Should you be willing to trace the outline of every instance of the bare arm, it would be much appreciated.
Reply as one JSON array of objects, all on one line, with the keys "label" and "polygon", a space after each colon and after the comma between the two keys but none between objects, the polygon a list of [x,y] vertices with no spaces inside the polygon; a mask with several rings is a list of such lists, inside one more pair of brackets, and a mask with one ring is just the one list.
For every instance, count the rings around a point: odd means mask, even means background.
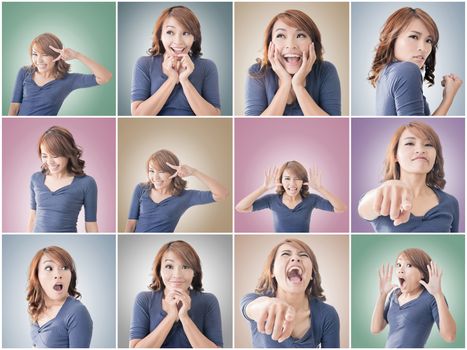
[{"label": "bare arm", "polygon": [[137,221],[137,220],[132,219],[128,219],[125,227],[125,231],[123,232],[135,232]]},{"label": "bare arm", "polygon": [[29,215],[27,226],[27,232],[33,232],[35,224],[36,218],[36,210],[31,209]]},{"label": "bare arm", "polygon": [[298,102],[302,111],[305,116],[328,116],[329,114],[324,111],[314,100],[310,95],[304,86],[294,87],[295,94]]},{"label": "bare arm", "polygon": [[254,202],[261,196],[269,190],[273,188],[278,185],[280,185],[277,178],[278,174],[278,170],[276,166],[265,171],[265,179],[263,185],[248,195],[236,204],[235,209],[239,212],[250,212],[254,209],[252,207]]},{"label": "bare arm", "polygon": [[168,314],[159,324],[156,328],[143,339],[134,339],[130,340],[129,345],[130,348],[160,348],[167,337],[173,325],[176,320],[176,314],[170,315]]},{"label": "bare arm", "polygon": [[180,316],[180,320],[182,324],[184,330],[190,344],[194,348],[215,348],[218,346],[209,339],[200,331],[196,325],[187,314],[183,316]]},{"label": "bare arm", "polygon": [[330,202],[334,209],[334,212],[344,212],[347,208],[346,204],[336,196],[330,192],[326,189],[324,187],[321,182],[321,173],[316,166],[314,166],[308,170],[308,178],[309,182],[305,184],[318,192],[326,199]]},{"label": "bare arm", "polygon": [[131,114],[134,116],[156,116],[164,106],[177,83],[177,79],[169,77],[154,94],[144,101],[136,101],[132,102],[131,107]]},{"label": "bare arm", "polygon": [[85,222],[85,228],[86,232],[99,232],[97,222]]},{"label": "bare arm", "polygon": [[459,77],[453,74],[444,75],[441,83],[443,87],[444,86],[442,102],[440,104],[437,109],[433,112],[433,116],[443,116],[447,115],[457,93],[463,82]]},{"label": "bare arm", "polygon": [[22,103],[10,103],[9,109],[8,112],[8,116],[16,116],[18,115],[21,104]]}]

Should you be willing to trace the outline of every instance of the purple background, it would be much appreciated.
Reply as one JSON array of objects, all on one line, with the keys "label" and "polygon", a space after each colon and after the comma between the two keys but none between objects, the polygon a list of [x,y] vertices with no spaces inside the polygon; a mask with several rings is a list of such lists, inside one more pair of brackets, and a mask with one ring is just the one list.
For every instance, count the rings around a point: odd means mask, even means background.
[{"label": "purple background", "polygon": [[352,228],[352,232],[374,232],[369,223],[359,217],[357,210],[359,200],[367,191],[378,186],[382,178],[386,149],[392,136],[399,126],[414,120],[422,121],[431,126],[436,131],[440,138],[442,146],[444,161],[445,178],[447,182],[445,188],[446,192],[456,197],[459,202],[460,210],[460,217],[459,232],[465,232],[464,214],[465,210],[465,190],[464,186],[465,178],[464,153],[464,119],[454,118],[414,118],[410,119],[398,118],[361,118],[352,120]]},{"label": "purple background", "polygon": [[[274,119],[262,118],[260,119],[235,119],[235,205],[240,200],[263,184],[265,170],[275,165],[279,166],[289,160],[297,160],[308,169],[314,164],[322,171],[322,184],[327,190],[340,197],[348,206],[349,202],[349,142],[348,119],[337,118],[315,119]],[[235,213],[235,232],[274,232],[272,214],[269,209],[252,213]],[[335,213],[318,210],[312,212],[311,226],[311,232],[349,232],[348,211],[343,213]]]},{"label": "purple background", "polygon": [[[73,119],[50,118],[40,119],[3,119],[3,232],[25,232],[30,209],[30,179],[32,174],[40,170],[41,162],[37,153],[37,143],[41,135],[50,127],[56,125],[67,128],[73,135],[76,142],[83,150],[82,158],[86,161],[84,172],[96,180],[98,188],[98,202],[97,221],[100,232],[115,232],[115,194],[116,182],[115,175],[116,171],[115,160],[115,119],[91,119],[87,118]],[[83,209],[79,215],[78,232],[84,232]]]}]

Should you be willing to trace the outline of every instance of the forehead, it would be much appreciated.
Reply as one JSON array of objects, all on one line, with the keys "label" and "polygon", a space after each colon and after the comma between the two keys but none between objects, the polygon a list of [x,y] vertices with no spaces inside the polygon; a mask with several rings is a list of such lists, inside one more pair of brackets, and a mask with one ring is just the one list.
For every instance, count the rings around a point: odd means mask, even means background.
[{"label": "forehead", "polygon": [[408,255],[402,254],[398,256],[397,261],[398,262],[408,262],[412,261],[406,256]]},{"label": "forehead", "polygon": [[170,27],[173,29],[187,29],[173,16],[169,16],[163,23],[163,28]]},{"label": "forehead", "polygon": [[426,140],[428,139],[427,135],[426,135],[419,131],[411,128],[406,128],[402,133],[400,137],[400,140],[403,140],[407,138],[413,138],[417,139]]},{"label": "forehead", "polygon": [[427,36],[432,34],[428,31],[428,27],[424,24],[424,22],[418,18],[413,18],[408,24],[404,30],[403,29],[404,32],[415,31]]},{"label": "forehead", "polygon": [[61,263],[54,258],[47,254],[44,254],[41,258],[39,262],[40,265],[47,263],[47,264],[50,263],[58,265]]},{"label": "forehead", "polygon": [[294,25],[288,25],[293,23],[289,22],[291,21],[286,21],[290,24],[287,24],[285,20],[278,18],[280,19],[277,19],[273,26],[272,31],[274,32],[277,30],[281,29],[287,31],[298,31],[301,30]]},{"label": "forehead", "polygon": [[44,53],[44,50],[36,43],[35,42],[32,46],[32,50],[33,52]]},{"label": "forehead", "polygon": [[295,176],[297,175],[296,172],[295,172],[291,169],[290,168],[286,168],[283,173],[283,177],[290,176]]},{"label": "forehead", "polygon": [[184,260],[176,253],[171,250],[168,250],[163,254],[162,259],[163,262],[167,260],[171,260],[177,263],[184,263]]},{"label": "forehead", "polygon": [[282,252],[287,250],[293,252],[305,252],[306,254],[306,250],[295,244],[289,243],[285,243],[278,247],[277,254],[279,254]]}]

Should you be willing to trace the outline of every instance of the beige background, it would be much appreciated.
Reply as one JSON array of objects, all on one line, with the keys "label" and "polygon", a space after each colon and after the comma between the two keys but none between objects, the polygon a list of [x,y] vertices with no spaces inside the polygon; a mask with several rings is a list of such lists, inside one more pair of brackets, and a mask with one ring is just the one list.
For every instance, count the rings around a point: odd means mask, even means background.
[{"label": "beige background", "polygon": [[[118,224],[119,232],[123,232],[128,215],[132,195],[135,187],[138,183],[147,181],[146,162],[149,156],[154,152],[162,148],[170,150],[176,154],[180,162],[194,167],[216,179],[229,189],[230,196],[223,202],[191,207],[182,215],[175,232],[232,232],[232,121],[228,119],[146,119],[119,119],[118,128]],[[188,177],[187,189],[207,190],[206,186],[193,177]]]},{"label": "beige background", "polygon": [[236,2],[235,7],[235,115],[244,115],[244,100],[245,86],[248,68],[255,63],[257,58],[262,56],[262,47],[265,29],[270,20],[279,13],[289,9],[299,9],[309,15],[316,24],[321,34],[322,43],[324,50],[324,60],[329,61],[336,66],[341,84],[342,108],[342,116],[349,116],[349,3],[343,3],[240,3]]},{"label": "beige background", "polygon": [[235,347],[240,348],[251,347],[251,336],[249,323],[244,318],[240,310],[240,299],[246,294],[254,291],[267,256],[274,246],[288,237],[298,238],[308,244],[316,255],[317,259],[326,301],[336,309],[340,319],[340,345],[344,348],[349,347],[349,240],[347,235],[317,235],[285,236],[277,235],[236,235],[235,240],[235,338]]}]

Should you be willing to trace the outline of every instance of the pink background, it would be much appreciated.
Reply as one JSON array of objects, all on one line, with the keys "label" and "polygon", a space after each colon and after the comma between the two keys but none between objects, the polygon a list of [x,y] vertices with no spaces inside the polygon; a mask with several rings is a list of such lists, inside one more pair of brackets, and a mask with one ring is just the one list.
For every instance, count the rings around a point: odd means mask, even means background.
[{"label": "pink background", "polygon": [[[262,118],[260,119],[236,119],[235,124],[235,205],[240,200],[263,184],[265,170],[275,165],[279,166],[289,160],[297,160],[308,169],[315,163],[322,173],[322,184],[326,189],[340,198],[349,206],[349,139],[348,120],[342,118],[310,119],[276,119]],[[263,210],[251,213],[235,213],[235,232],[274,232],[272,214],[270,210]],[[314,210],[311,219],[310,232],[349,232],[348,216],[348,211],[341,213],[335,213],[318,210]]]},{"label": "pink background", "polygon": [[[44,119],[3,119],[3,126],[3,228],[3,232],[25,232],[30,209],[30,179],[32,174],[40,170],[41,162],[37,153],[37,143],[41,135],[50,127],[56,125],[67,128],[73,135],[76,143],[83,149],[82,157],[85,161],[85,173],[91,176],[96,180],[98,188],[98,202],[97,221],[100,232],[115,232],[115,217],[116,199],[115,192],[116,184],[115,175],[116,171],[115,160],[115,119],[91,119],[87,118],[73,119],[50,118]],[[83,209],[78,219],[78,232],[84,232]]]}]

